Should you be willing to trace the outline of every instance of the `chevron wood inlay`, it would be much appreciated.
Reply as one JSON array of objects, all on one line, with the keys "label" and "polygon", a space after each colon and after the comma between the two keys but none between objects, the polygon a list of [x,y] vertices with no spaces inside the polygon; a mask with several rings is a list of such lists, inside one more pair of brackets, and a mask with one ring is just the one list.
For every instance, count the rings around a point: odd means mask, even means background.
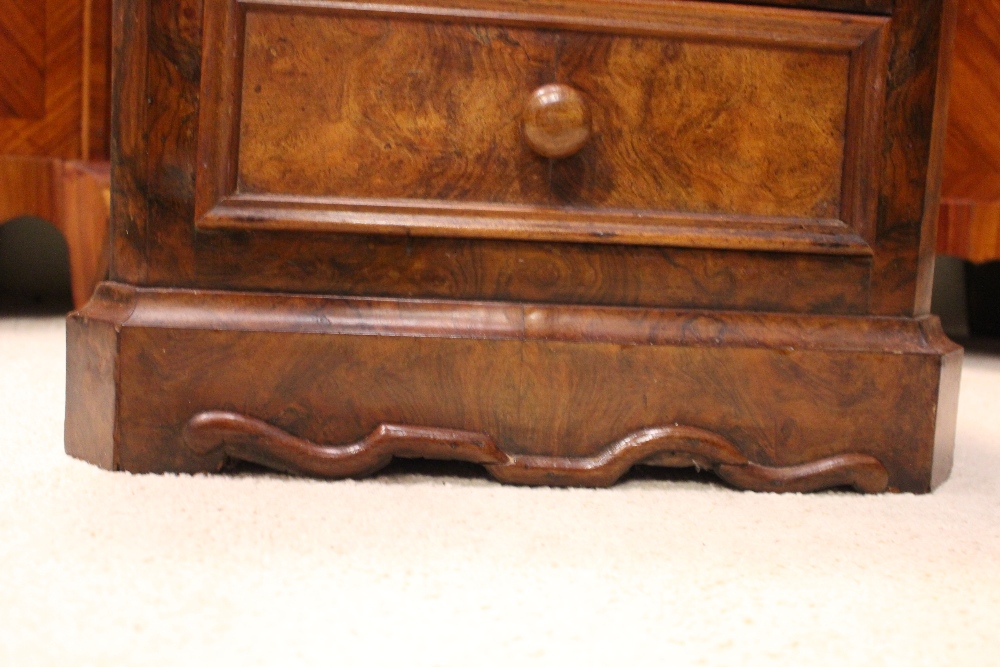
[{"label": "chevron wood inlay", "polygon": [[106,159],[108,82],[107,69],[110,15],[109,0],[0,0],[0,109],[0,154],[42,156],[67,159]]},{"label": "chevron wood inlay", "polygon": [[87,301],[97,280],[103,275],[107,260],[105,251],[108,228],[108,125],[110,33],[110,0],[0,0],[0,225],[14,217],[29,215],[45,218],[65,235],[68,247],[74,299],[78,307]]},{"label": "chevron wood inlay", "polygon": [[27,118],[38,118],[44,114],[45,17],[45,4],[25,3],[14,0],[0,0],[0,60],[4,65],[0,70],[0,115]]},{"label": "chevron wood inlay", "polygon": [[957,256],[976,262],[1000,259],[1000,124],[996,121],[1000,105],[1000,0],[960,0],[956,37],[942,189],[942,203],[937,246],[939,253]]}]

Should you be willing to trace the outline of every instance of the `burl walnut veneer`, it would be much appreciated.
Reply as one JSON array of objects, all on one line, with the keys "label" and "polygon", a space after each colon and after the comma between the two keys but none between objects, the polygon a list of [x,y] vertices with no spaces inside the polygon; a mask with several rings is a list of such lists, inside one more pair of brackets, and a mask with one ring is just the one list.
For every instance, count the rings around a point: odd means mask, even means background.
[{"label": "burl walnut veneer", "polygon": [[635,464],[706,468],[741,489],[800,491],[844,485],[863,491],[928,491],[947,477],[951,465],[961,353],[928,313],[947,72],[951,0],[775,0],[767,5],[669,0],[117,0],[114,11],[113,242],[111,276],[87,307],[68,318],[67,452],[112,470],[213,472],[234,458],[300,474],[338,478],[373,473],[395,456],[454,459],[482,464],[500,482],[608,486]]}]

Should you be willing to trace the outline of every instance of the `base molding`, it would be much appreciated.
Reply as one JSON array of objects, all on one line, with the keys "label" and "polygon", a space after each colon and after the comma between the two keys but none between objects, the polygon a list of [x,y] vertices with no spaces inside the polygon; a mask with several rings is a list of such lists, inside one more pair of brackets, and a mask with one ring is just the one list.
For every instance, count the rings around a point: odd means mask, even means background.
[{"label": "base molding", "polygon": [[592,457],[578,458],[505,454],[489,435],[464,431],[383,424],[361,441],[337,446],[325,446],[298,438],[261,420],[230,412],[203,412],[191,418],[184,430],[184,444],[201,456],[218,455],[220,470],[228,458],[251,462],[294,474],[337,479],[369,475],[388,465],[393,457],[464,461],[482,464],[495,479],[505,483],[529,485],[603,487],[612,485],[635,464],[708,469],[736,487],[759,491],[803,492],[834,486],[851,486],[860,492],[877,493],[888,489],[888,473],[878,460],[866,454],[843,454],[800,465],[780,467],[762,466],[749,461],[732,443],[704,429],[678,425],[640,430],[606,447]]},{"label": "base molding", "polygon": [[493,477],[505,483],[565,486],[608,486],[636,464],[709,469],[732,485],[745,489],[795,492],[847,485],[865,493],[889,490],[925,492],[945,478],[951,463],[961,350],[943,335],[935,318],[870,318],[441,301],[420,301],[147,289],[105,282],[89,305],[68,320],[67,453],[105,467],[136,472],[215,472],[231,457],[293,473],[333,478],[371,475],[396,456],[460,460],[483,464]]}]

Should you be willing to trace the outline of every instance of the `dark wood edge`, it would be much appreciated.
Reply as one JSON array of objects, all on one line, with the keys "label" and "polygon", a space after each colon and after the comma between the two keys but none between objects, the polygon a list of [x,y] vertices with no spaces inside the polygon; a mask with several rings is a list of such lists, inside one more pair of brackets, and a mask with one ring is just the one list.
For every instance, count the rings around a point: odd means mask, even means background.
[{"label": "dark wood edge", "polygon": [[146,288],[103,282],[83,313],[95,317],[108,304],[131,303],[127,317],[117,321],[121,327],[138,327],[384,336],[532,340],[653,345],[702,345],[801,350],[889,352],[895,354],[935,355],[958,348],[944,335],[937,317],[911,318],[812,315],[731,311],[675,310],[619,307],[321,296]]},{"label": "dark wood edge", "polygon": [[671,213],[656,211],[592,211],[512,205],[508,206],[472,203],[457,205],[444,202],[392,202],[294,196],[237,194],[225,197],[195,223],[202,230],[270,230],[316,232],[374,233],[400,236],[497,239],[666,246],[675,247],[778,251],[868,257],[873,253],[867,242],[841,220],[831,219]]},{"label": "dark wood edge", "polygon": [[878,203],[883,162],[880,138],[883,127],[885,104],[885,92],[889,52],[890,21],[886,19],[880,29],[873,32],[863,45],[851,54],[843,180],[841,217],[845,223],[870,244],[874,243],[877,229]]},{"label": "dark wood edge", "polygon": [[748,490],[782,492],[803,492],[838,486],[852,486],[860,492],[877,493],[888,489],[888,472],[874,456],[856,453],[843,454],[794,466],[772,467],[750,462],[731,441],[704,429],[680,425],[644,429],[611,444],[595,456],[582,458],[512,455],[504,454],[488,434],[407,425],[382,425],[361,441],[342,445],[324,445],[305,440],[253,417],[231,412],[209,411],[196,414],[186,424],[183,435],[186,446],[199,455],[213,458],[219,468],[229,459],[244,460],[294,474],[331,478],[357,477],[372,474],[389,463],[393,457],[456,460],[483,464],[494,478],[505,483],[534,485],[604,487],[612,485],[635,464],[646,464],[671,467],[694,467],[713,471],[730,484]]},{"label": "dark wood edge", "polygon": [[150,0],[116,0],[113,4],[112,39],[112,90],[110,143],[112,159],[111,176],[111,202],[112,250],[109,269],[112,279],[143,283],[147,275],[146,260],[149,154],[147,149],[148,67]]},{"label": "dark wood edge", "polygon": [[[894,5],[894,0],[754,0],[753,5],[785,7],[797,7],[823,11],[844,12],[859,14],[879,14],[888,15],[892,13]],[[718,2],[729,3],[744,2],[742,0],[714,0]]]},{"label": "dark wood edge", "polygon": [[962,348],[953,342],[950,349],[945,348],[940,361],[938,399],[936,403],[934,443],[930,483],[930,488],[934,489],[947,479],[952,468],[956,432],[960,378],[964,352]]},{"label": "dark wood edge", "polygon": [[224,197],[236,190],[237,168],[236,152],[238,148],[242,91],[242,75],[245,10],[234,0],[214,0],[205,4],[202,44],[202,65],[205,69],[201,77],[195,188],[195,220],[201,218]]},{"label": "dark wood edge", "polygon": [[127,321],[138,304],[131,290],[103,288],[82,310],[68,314],[66,330],[66,416],[64,424],[64,444],[67,454],[109,470],[119,470],[120,439],[118,415],[119,411],[120,363],[120,333],[123,322]]},{"label": "dark wood edge", "polygon": [[499,24],[671,37],[689,37],[702,40],[719,40],[848,51],[860,46],[886,20],[876,16],[801,9],[720,4],[695,0],[616,0],[595,2],[586,0],[533,0],[529,9],[519,0],[400,0],[384,2],[371,2],[364,0],[232,0],[245,7],[273,11],[357,13],[436,20],[477,21]]}]

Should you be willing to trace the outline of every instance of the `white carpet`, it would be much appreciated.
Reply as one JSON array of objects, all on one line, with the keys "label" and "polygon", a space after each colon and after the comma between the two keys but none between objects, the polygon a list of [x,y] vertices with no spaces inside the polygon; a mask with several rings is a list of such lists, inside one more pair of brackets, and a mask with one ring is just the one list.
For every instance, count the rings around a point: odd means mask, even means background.
[{"label": "white carpet", "polygon": [[844,494],[782,495],[741,493],[710,482],[634,479],[607,491],[506,488],[483,479],[399,473],[363,482],[321,482],[268,475],[225,477],[135,476],[105,472],[63,455],[64,329],[60,319],[0,319],[0,665],[224,665],[289,664],[500,665],[1000,665],[1000,356],[968,355],[962,381],[958,442],[953,477],[931,496]]}]

